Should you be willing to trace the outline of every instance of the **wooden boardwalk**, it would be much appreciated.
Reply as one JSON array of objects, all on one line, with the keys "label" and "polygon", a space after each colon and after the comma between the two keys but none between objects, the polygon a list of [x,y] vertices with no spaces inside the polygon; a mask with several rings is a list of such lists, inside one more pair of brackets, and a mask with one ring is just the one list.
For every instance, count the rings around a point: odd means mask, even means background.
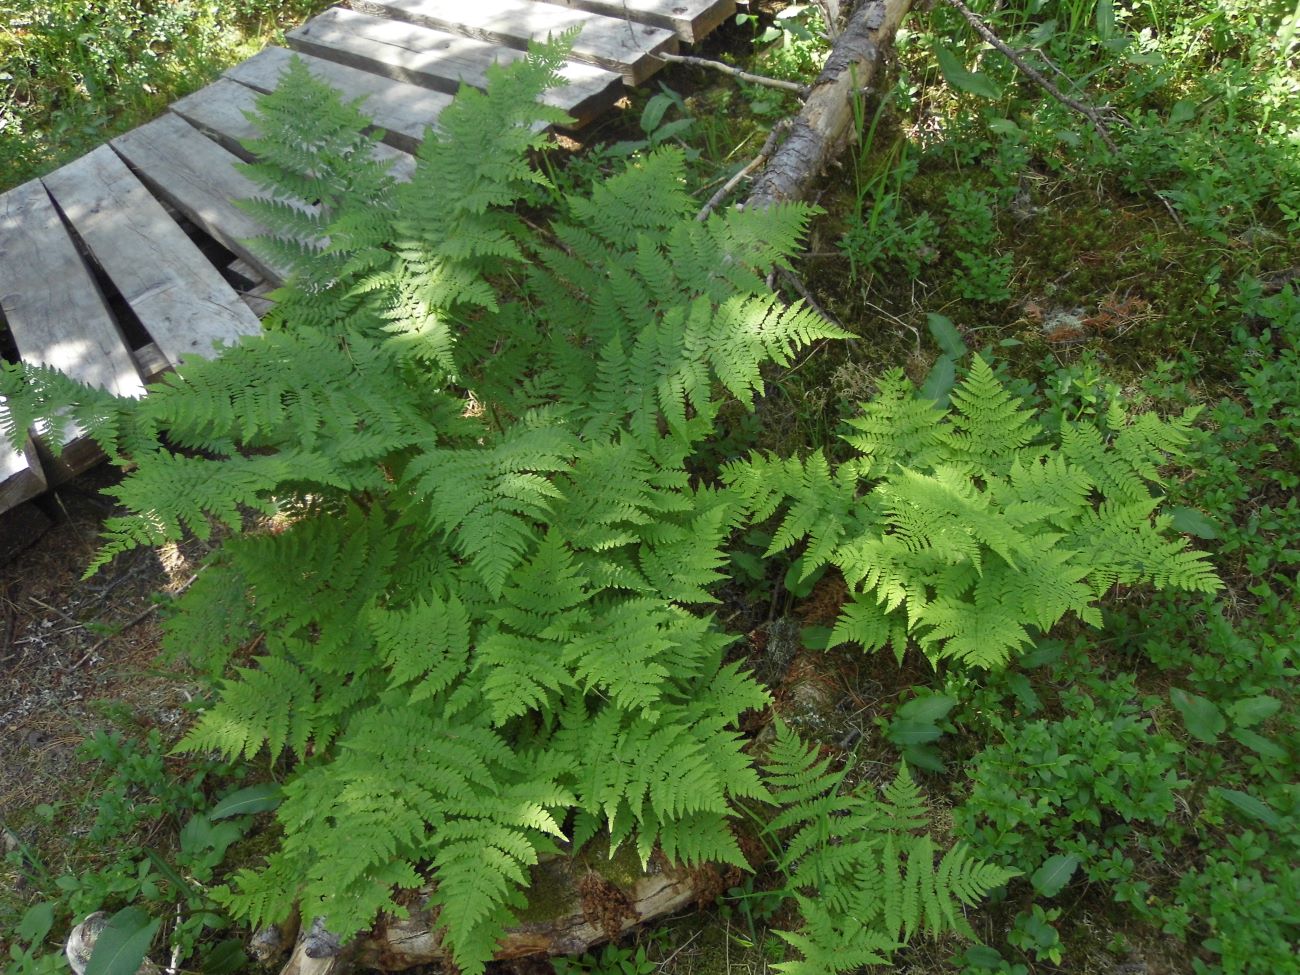
[{"label": "wooden boardwalk", "polygon": [[[266,292],[282,281],[283,271],[250,250],[245,241],[266,231],[234,202],[255,194],[255,187],[235,166],[250,157],[242,144],[254,131],[245,116],[258,94],[272,90],[293,52],[302,57],[316,76],[357,99],[384,134],[375,151],[393,162],[398,179],[412,170],[412,153],[460,85],[483,86],[489,64],[521,58],[529,42],[574,29],[579,30],[560,85],[543,99],[569,113],[580,127],[611,108],[627,85],[641,85],[665,63],[655,56],[699,40],[735,12],[732,0],[353,0],[348,7],[334,7],[287,34],[290,51],[275,46],[232,68],[209,86],[175,103],[165,115],[113,140],[67,166],[0,195],[0,357],[55,366],[80,380],[129,396],[143,395],[149,381],[179,364],[181,355],[209,355],[215,344],[258,331]],[[21,453],[0,443],[0,515],[99,461],[92,444],[75,443],[54,459],[29,442]]]}]

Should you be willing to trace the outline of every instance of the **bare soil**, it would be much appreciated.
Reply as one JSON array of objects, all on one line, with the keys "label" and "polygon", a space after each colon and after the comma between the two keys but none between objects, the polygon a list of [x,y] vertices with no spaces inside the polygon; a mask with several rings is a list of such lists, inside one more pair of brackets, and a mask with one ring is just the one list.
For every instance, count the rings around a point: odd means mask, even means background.
[{"label": "bare soil", "polygon": [[[25,549],[0,566],[0,815],[4,852],[26,846],[53,875],[76,865],[68,861],[72,843],[94,819],[96,766],[78,755],[79,746],[98,730],[160,731],[165,742],[176,740],[188,719],[184,707],[193,692],[182,673],[159,662],[161,637],[155,594],[177,591],[192,576],[198,551],[140,549],[122,556],[89,579],[81,578],[96,550],[102,520],[113,512],[113,501],[100,492],[117,478],[113,469],[101,466],[47,496],[29,517],[39,522],[42,509],[55,523]],[[25,879],[13,864],[0,865],[0,890],[7,887],[22,897]],[[54,807],[42,816],[38,806]]]}]

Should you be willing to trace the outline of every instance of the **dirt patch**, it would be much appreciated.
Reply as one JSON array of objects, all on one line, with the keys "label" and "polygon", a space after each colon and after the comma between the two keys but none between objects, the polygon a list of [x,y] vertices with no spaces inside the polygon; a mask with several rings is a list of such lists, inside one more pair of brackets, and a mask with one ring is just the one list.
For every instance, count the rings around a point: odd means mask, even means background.
[{"label": "dirt patch", "polygon": [[[100,492],[117,478],[106,466],[86,474],[42,501],[42,512],[55,523],[32,544],[0,566],[0,819],[6,848],[28,847],[54,875],[69,867],[70,843],[85,832],[94,816],[96,794],[92,766],[78,755],[79,746],[97,731],[115,729],[143,733],[156,728],[168,743],[178,738],[187,720],[185,707],[194,690],[180,671],[159,663],[160,629],[154,594],[178,590],[192,574],[198,551],[140,549],[122,556],[88,580],[81,578],[96,549],[102,519],[114,513],[112,502]],[[24,878],[9,865],[2,868],[15,893],[23,894]],[[57,813],[37,814],[40,806],[52,807]]]}]

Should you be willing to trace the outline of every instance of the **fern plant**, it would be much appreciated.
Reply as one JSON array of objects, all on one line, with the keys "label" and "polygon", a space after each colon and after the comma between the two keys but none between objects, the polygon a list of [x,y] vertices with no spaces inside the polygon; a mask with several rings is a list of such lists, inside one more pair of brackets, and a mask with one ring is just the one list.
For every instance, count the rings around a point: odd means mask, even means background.
[{"label": "fern plant", "polygon": [[[723,545],[742,513],[733,492],[694,482],[686,468],[726,396],[748,397],[761,388],[760,367],[840,332],[803,307],[779,303],[762,278],[793,251],[810,214],[800,205],[693,220],[681,153],[664,149],[580,195],[562,199],[547,231],[537,231],[515,211],[543,181],[527,160],[556,114],[536,103],[563,59],[557,47],[493,72],[486,92],[464,90],[420,149],[413,177],[399,186],[370,156],[365,117],[297,66],[262,104],[253,175],[266,194],[250,205],[275,233],[262,247],[291,273],[263,335],[244,339],[213,360],[191,359],[140,400],[118,398],[45,369],[4,366],[0,392],[9,397],[11,438],[38,422],[58,438],[85,431],[129,471],[113,492],[128,513],[109,521],[95,568],[132,547],[228,532],[168,622],[167,647],[218,677],[218,697],[184,738],[183,749],[291,763],[278,815],[285,840],[263,865],[237,871],[219,899],[254,925],[282,918],[296,906],[344,939],[363,931],[380,911],[404,913],[401,893],[432,880],[441,933],[462,971],[482,971],[504,926],[525,902],[530,867],[564,841],[578,848],[597,835],[684,863],[746,863],[729,826],[741,803],[769,795],[736,730],[740,713],[766,705],[766,692],[723,653],[729,641],[705,611],[725,560]],[[279,517],[276,530],[240,534],[249,511]]]},{"label": "fern plant", "polygon": [[724,476],[754,519],[782,514],[767,554],[802,545],[798,568],[802,578],[831,565],[840,569],[852,593],[831,634],[831,644],[856,642],[869,651],[890,646],[900,659],[912,640],[935,662],[950,659],[985,668],[1003,666],[1011,655],[1070,613],[1100,626],[1099,598],[1113,587],[1149,583],[1156,587],[1212,591],[1220,585],[1204,555],[1188,550],[1184,539],[1171,537],[1172,517],[1159,513],[1160,498],[1152,492],[1161,463],[1187,443],[1195,409],[1167,421],[1153,414],[1141,414],[1109,440],[1092,421],[1065,424],[1052,441],[1034,415],[1002,386],[987,363],[977,356],[966,379],[954,390],[947,410],[918,395],[899,369],[884,376],[877,397],[849,424],[854,432],[845,438],[859,455],[834,468],[820,451],[803,460],[758,455],[729,465]]},{"label": "fern plant", "polygon": [[788,975],[814,975],[855,970],[867,965],[889,965],[893,953],[922,929],[934,937],[952,931],[974,938],[960,906],[973,904],[1018,873],[974,859],[963,845],[955,845],[936,862],[936,846],[925,828],[929,820],[922,796],[904,767],[878,798],[870,782],[843,792],[844,772],[830,772],[830,763],[778,721],[776,737],[765,764],[765,778],[778,813],[764,823],[764,836],[779,849],[776,866],[787,879],[787,889],[805,923],[798,932],[777,932],[804,957],[774,967]]}]

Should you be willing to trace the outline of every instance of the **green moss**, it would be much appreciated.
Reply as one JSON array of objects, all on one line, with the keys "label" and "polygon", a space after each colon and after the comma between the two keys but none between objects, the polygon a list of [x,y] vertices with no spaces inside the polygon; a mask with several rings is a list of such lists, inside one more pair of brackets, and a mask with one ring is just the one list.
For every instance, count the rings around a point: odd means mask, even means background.
[{"label": "green moss", "polygon": [[567,857],[560,856],[542,861],[531,871],[532,883],[527,893],[528,905],[517,912],[517,920],[524,924],[543,924],[561,917],[575,909],[573,897],[574,885],[573,880],[574,874],[573,861]]}]

